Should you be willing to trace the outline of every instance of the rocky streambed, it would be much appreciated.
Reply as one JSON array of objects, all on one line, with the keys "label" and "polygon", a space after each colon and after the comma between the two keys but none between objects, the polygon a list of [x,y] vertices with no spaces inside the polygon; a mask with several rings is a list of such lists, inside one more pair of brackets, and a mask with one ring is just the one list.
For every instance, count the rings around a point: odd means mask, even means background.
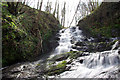
[{"label": "rocky streambed", "polygon": [[99,39],[90,37],[88,38],[83,35],[81,29],[80,31],[78,27],[72,27],[68,28],[60,30],[59,35],[60,35],[59,39],[61,39],[58,41],[59,45],[49,54],[51,54],[49,57],[42,60],[41,58],[40,60],[33,62],[28,62],[16,64],[3,69],[2,70],[3,75],[3,79],[14,79],[18,78],[23,79],[28,79],[55,78],[119,78],[120,74],[120,66],[119,68],[120,62],[120,45],[119,38],[112,38],[108,39],[103,37],[104,38]]}]

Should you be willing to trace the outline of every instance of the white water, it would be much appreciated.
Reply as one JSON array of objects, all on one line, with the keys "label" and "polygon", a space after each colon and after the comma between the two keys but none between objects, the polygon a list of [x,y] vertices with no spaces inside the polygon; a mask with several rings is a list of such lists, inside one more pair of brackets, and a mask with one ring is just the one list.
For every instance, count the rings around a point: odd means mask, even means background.
[{"label": "white water", "polygon": [[54,53],[53,51],[54,55],[56,55],[62,53],[69,52],[70,50],[74,51],[78,51],[76,50],[71,48],[71,47],[73,44],[72,45],[71,40],[78,41],[82,41],[83,37],[84,38],[81,34],[82,34],[82,31],[78,29],[78,27],[74,29],[72,29],[73,27],[69,28],[60,30],[59,35],[60,33],[60,38],[59,36],[60,40],[58,41],[59,45],[59,46],[55,48]]},{"label": "white water", "polygon": [[[120,56],[118,52],[120,48],[119,48],[115,50],[114,49],[118,46],[119,42],[118,40],[113,46],[111,50],[109,51],[100,52],[92,53],[87,53],[91,55],[80,57],[72,62],[72,65],[67,65],[72,67],[71,68],[70,71],[66,71],[58,76],[61,78],[116,78],[120,77],[116,74],[118,74],[118,69],[120,69]],[[84,40],[83,34],[82,36],[82,31],[77,28],[76,27],[75,31],[71,31],[74,29],[69,28],[67,30],[66,28],[65,30],[62,34],[62,32],[64,29],[62,30],[60,32],[61,36],[60,38],[59,45],[56,49],[56,52],[55,53],[59,54],[64,52],[68,52],[72,49],[71,48],[72,45],[70,41],[73,37],[75,41],[82,41],[83,38]],[[83,63],[78,62],[82,59],[83,59]]]},{"label": "white water", "polygon": [[[61,78],[111,78],[109,77],[113,78],[117,78],[120,77],[116,74],[118,74],[117,70],[118,71],[120,64],[120,56],[118,54],[118,50],[114,50],[111,54],[111,51],[107,51],[100,53],[101,52],[96,53],[92,53],[88,56],[83,57],[79,57],[78,59],[73,62],[74,64],[75,62],[75,64],[71,66],[71,70],[73,71],[67,71],[61,74],[60,75]],[[82,64],[79,62],[77,62],[81,59],[84,59],[84,62]]]},{"label": "white water", "polygon": [[[64,29],[60,30],[60,37],[59,46],[57,47],[56,48],[54,53],[56,54],[57,53],[58,54],[68,52],[70,51],[71,46],[70,39],[71,41],[70,29]],[[64,30],[64,34],[63,32]]]},{"label": "white water", "polygon": [[[117,41],[113,46],[111,50],[110,51],[98,52],[94,53],[84,52],[84,54],[90,54],[87,56],[83,56],[76,59],[70,64],[66,66],[71,66],[70,71],[66,71],[60,74],[59,77],[62,78],[111,78],[109,77],[115,78],[119,78],[120,76],[118,76],[118,68],[120,71],[120,54],[117,52],[120,51],[120,46],[117,50],[116,48],[119,44],[119,41]],[[76,50],[71,48],[73,47],[70,46],[74,45],[71,43],[71,40],[78,41],[82,41],[84,38],[83,34],[82,36],[82,31],[78,29],[78,27],[73,29],[73,27],[71,28],[63,29],[59,32],[61,36],[60,37],[59,46],[55,48],[54,54],[59,54],[65,52],[69,52],[71,50]],[[43,65],[42,68],[44,71],[44,63],[45,62],[41,63],[41,60],[36,61],[31,63],[28,63],[30,62],[22,64],[19,66],[14,67],[11,71],[22,71],[19,73],[11,74],[10,76],[22,78],[26,78],[34,76],[39,76],[39,73],[37,73],[36,74],[37,69],[37,65],[39,67],[38,65]],[[83,61],[83,63],[80,63],[81,58]],[[38,67],[38,72],[39,72],[39,68]],[[92,38],[88,40],[92,40]]]}]

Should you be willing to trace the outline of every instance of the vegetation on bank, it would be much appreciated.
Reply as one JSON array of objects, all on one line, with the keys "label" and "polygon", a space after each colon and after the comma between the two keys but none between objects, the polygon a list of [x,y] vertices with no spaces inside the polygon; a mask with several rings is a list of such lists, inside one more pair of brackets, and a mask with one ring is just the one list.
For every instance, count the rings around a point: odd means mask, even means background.
[{"label": "vegetation on bank", "polygon": [[109,37],[107,38],[112,37],[119,37],[120,35],[120,31],[119,33],[120,29],[120,15],[119,17],[120,13],[120,10],[119,5],[120,7],[120,2],[116,2],[112,3],[112,2],[107,3],[103,2],[100,6],[100,7],[97,8],[94,12],[87,16],[83,19],[79,21],[78,25],[80,28],[81,29],[82,29],[85,34],[90,36],[91,35],[95,37],[103,37],[101,36],[105,37]]},{"label": "vegetation on bank", "polygon": [[46,52],[49,51],[48,45],[50,44],[50,38],[55,35],[55,34],[60,28],[59,22],[53,15],[46,12],[42,12],[42,10],[39,14],[39,11],[35,9],[33,9],[25,5],[19,4],[23,6],[23,8],[22,10],[26,11],[25,12],[19,15],[14,15],[9,12],[9,8],[7,3],[1,3],[2,5],[2,62],[3,66],[6,66],[20,61],[31,60],[32,60],[34,56],[36,56],[41,55],[41,54]]}]

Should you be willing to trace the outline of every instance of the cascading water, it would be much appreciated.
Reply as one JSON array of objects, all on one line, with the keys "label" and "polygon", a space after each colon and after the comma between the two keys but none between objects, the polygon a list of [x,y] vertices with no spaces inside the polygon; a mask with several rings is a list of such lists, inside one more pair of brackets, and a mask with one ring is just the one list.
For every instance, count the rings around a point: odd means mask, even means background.
[{"label": "cascading water", "polygon": [[57,47],[56,48],[54,52],[56,54],[57,53],[58,54],[66,52],[69,52],[70,50],[71,45],[70,40],[71,40],[70,29],[62,29],[61,31],[60,29],[59,35],[60,33],[60,37],[59,46]]},{"label": "cascading water", "polygon": [[[74,65],[69,65],[67,66],[71,66],[71,70],[69,71],[65,71],[64,73],[60,74],[60,76],[58,77],[65,78],[111,78],[109,77],[115,78],[113,77],[117,78],[118,77],[117,73],[119,68],[120,62],[120,57],[118,52],[120,48],[116,50],[113,50],[118,46],[119,42],[118,40],[112,47],[112,49],[108,51],[98,52],[94,53],[84,52],[84,54],[90,54],[87,56],[80,57],[74,61],[73,62]],[[70,27],[72,28],[63,29],[58,33],[62,36],[60,36],[59,46],[55,49],[54,53],[61,54],[59,53],[69,52],[70,50],[74,51],[78,51],[76,49],[72,49],[72,45],[75,45],[70,41],[78,42],[82,42],[82,41],[84,38],[83,34],[82,36],[82,31],[77,28],[79,27]],[[90,41],[94,39],[92,38],[90,39],[87,40]],[[83,60],[83,63],[80,63],[80,60]]]},{"label": "cascading water", "polygon": [[71,47],[73,44],[72,45],[71,40],[73,40],[77,42],[78,41],[83,41],[81,40],[85,37],[82,36],[82,31],[77,28],[79,27],[73,27],[69,28],[63,29],[59,31],[60,37],[59,36],[60,40],[58,42],[59,44],[57,48],[56,46],[56,48],[53,53],[54,53],[54,55],[62,53],[69,52],[72,50],[72,51],[76,51],[76,50],[71,48]]},{"label": "cascading water", "polygon": [[[112,46],[111,50],[107,51],[91,53],[87,52],[83,52],[83,54],[88,54],[85,56],[81,56],[76,59],[70,64],[66,65],[69,67],[70,65],[70,70],[62,73],[57,77],[62,78],[120,78],[120,59],[120,47],[118,47],[119,43],[119,41],[118,41]],[[71,46],[75,45],[76,42],[82,42],[86,39],[85,38],[82,34],[82,31],[77,28],[79,27],[71,27],[69,28],[68,28],[60,30],[59,35],[60,33],[60,40],[58,42],[59,44],[52,53],[54,55],[51,55],[51,56],[67,52],[72,51],[80,51],[72,48],[74,47]],[[7,74],[8,77],[22,78],[37,77],[39,77],[39,71],[44,71],[45,65],[44,66],[45,62],[44,61],[38,60],[39,61],[31,62],[30,64],[30,62],[22,64],[17,64],[19,65],[15,67],[15,66],[6,73],[5,72],[5,76]],[[89,41],[93,40],[93,38],[89,39],[87,38],[88,42]],[[42,66],[39,66],[40,65]]]},{"label": "cascading water", "polygon": [[[120,47],[118,49],[114,50],[112,49],[114,49],[118,46],[119,42],[118,40],[113,46],[111,50],[110,51],[106,51],[93,53],[89,53],[90,55],[82,57],[80,57],[72,63],[75,63],[75,65],[70,65],[71,67],[71,71],[67,71],[61,74],[60,75],[61,78],[119,78],[120,76],[117,74],[119,73],[118,70],[120,70],[120,57],[119,53]],[[80,60],[83,60],[83,63],[80,63]]]}]

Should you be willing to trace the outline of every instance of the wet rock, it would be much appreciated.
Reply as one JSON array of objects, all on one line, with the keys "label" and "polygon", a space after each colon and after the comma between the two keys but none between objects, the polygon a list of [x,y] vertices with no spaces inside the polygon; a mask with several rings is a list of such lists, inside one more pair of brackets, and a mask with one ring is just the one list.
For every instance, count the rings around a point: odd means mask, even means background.
[{"label": "wet rock", "polygon": [[82,42],[76,42],[75,45],[78,46],[84,46],[86,44]]},{"label": "wet rock", "polygon": [[72,44],[76,42],[76,40],[73,35],[71,38],[71,41],[70,41]]},{"label": "wet rock", "polygon": [[86,38],[82,41],[88,41],[88,39]]},{"label": "wet rock", "polygon": [[71,65],[75,65],[75,63],[71,63]]},{"label": "wet rock", "polygon": [[107,50],[111,50],[113,43],[111,42],[96,42],[98,43],[92,42],[85,42],[85,47],[82,48],[83,51],[88,52],[99,52]]},{"label": "wet rock", "polygon": [[83,54],[78,55],[81,56],[87,56],[91,54],[81,53]]},{"label": "wet rock", "polygon": [[61,61],[67,58],[64,56],[60,56],[62,57],[59,57],[55,60],[57,61]]},{"label": "wet rock", "polygon": [[59,54],[61,55],[57,55],[51,58],[50,61],[60,61],[65,60],[70,56],[67,54]]},{"label": "wet rock", "polygon": [[77,46],[77,48],[76,49],[80,51],[87,51],[89,49],[85,46]]},{"label": "wet rock", "polygon": [[70,40],[71,44],[74,44],[74,41],[72,40]]},{"label": "wet rock", "polygon": [[59,32],[64,33],[66,29],[63,29]]},{"label": "wet rock", "polygon": [[67,66],[66,69],[66,71],[70,70],[71,66]]},{"label": "wet rock", "polygon": [[74,32],[76,29],[76,27],[71,27],[71,31]]},{"label": "wet rock", "polygon": [[79,62],[82,64],[83,63],[83,59],[82,58]]},{"label": "wet rock", "polygon": [[72,48],[75,49],[78,47],[76,45],[72,45]]},{"label": "wet rock", "polygon": [[61,32],[64,33],[64,30]]},{"label": "wet rock", "polygon": [[94,40],[97,42],[109,42],[111,40],[109,38],[103,37],[99,37]]},{"label": "wet rock", "polygon": [[106,47],[106,43],[102,42],[100,43],[98,43],[96,47],[96,51],[103,51]]},{"label": "wet rock", "polygon": [[57,41],[61,39],[59,37],[55,37],[55,41],[56,39]]},{"label": "wet rock", "polygon": [[21,72],[22,71],[11,71],[11,74],[13,74]]},{"label": "wet rock", "polygon": [[72,60],[70,60],[66,63],[69,64],[73,63],[72,62]]},{"label": "wet rock", "polygon": [[65,61],[63,61],[57,64],[58,65],[53,65],[48,68],[47,71],[47,75],[53,76],[51,75],[59,74],[67,70],[69,70],[69,67],[65,66],[67,65],[67,62]]},{"label": "wet rock", "polygon": [[119,56],[120,54],[120,49],[118,52]]}]

